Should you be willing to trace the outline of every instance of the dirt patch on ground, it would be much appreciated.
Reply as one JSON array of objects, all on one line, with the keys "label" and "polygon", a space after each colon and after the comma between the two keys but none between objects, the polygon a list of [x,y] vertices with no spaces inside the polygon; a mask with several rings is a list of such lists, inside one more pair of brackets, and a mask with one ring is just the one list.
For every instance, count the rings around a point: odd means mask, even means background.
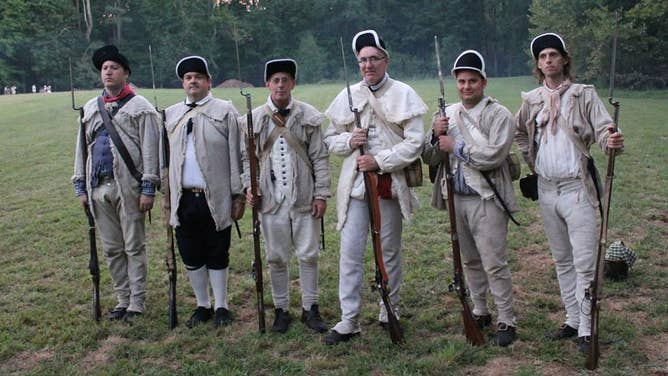
[{"label": "dirt patch on ground", "polygon": [[472,367],[466,368],[463,374],[469,375],[492,376],[502,376],[515,374],[523,368],[539,370],[541,376],[556,376],[575,375],[579,372],[571,367],[553,363],[544,364],[540,361],[528,362],[515,358],[507,357],[498,357],[491,360],[482,367]]},{"label": "dirt patch on ground", "polygon": [[82,361],[82,367],[86,373],[96,367],[102,364],[110,364],[113,360],[112,351],[118,346],[126,342],[126,339],[118,336],[111,336],[102,341],[98,349],[87,354]]},{"label": "dirt patch on ground", "polygon": [[5,374],[18,374],[30,371],[41,362],[50,360],[54,356],[54,352],[47,347],[37,351],[24,351],[15,355],[7,361],[4,365],[0,366],[0,373]]},{"label": "dirt patch on ground", "polygon": [[654,370],[654,375],[664,375],[668,374],[668,333],[662,333],[652,336],[640,337],[640,347],[642,351],[647,357],[650,364],[648,368]]},{"label": "dirt patch on ground", "polygon": [[242,88],[254,87],[251,83],[245,82],[235,79],[227,79],[215,87],[220,88]]},{"label": "dirt patch on ground", "polygon": [[573,368],[561,365],[551,363],[540,367],[540,374],[543,376],[556,376],[575,375],[579,372],[573,369]]}]

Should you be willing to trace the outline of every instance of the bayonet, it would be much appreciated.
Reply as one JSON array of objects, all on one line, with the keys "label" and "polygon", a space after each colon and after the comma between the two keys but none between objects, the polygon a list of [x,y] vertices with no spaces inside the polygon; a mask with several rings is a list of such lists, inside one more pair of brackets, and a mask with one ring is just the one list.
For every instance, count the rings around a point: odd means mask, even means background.
[{"label": "bayonet", "polygon": [[[477,346],[482,346],[485,342],[483,335],[476,323],[471,309],[467,299],[468,294],[466,286],[461,258],[461,254],[457,230],[454,199],[454,178],[451,167],[449,153],[445,153],[443,160],[446,178],[447,201],[451,240],[454,275],[453,281],[449,286],[449,291],[455,292],[462,306],[462,318],[464,327],[464,331],[468,342]],[[444,86],[440,61],[440,52],[437,36],[434,36],[435,50],[437,65],[440,90],[439,105],[439,110],[440,116],[445,117],[445,97]]]},{"label": "bayonet", "polygon": [[[100,277],[99,264],[96,247],[95,222],[90,207],[90,196],[84,210],[88,223],[89,247],[89,263],[88,267],[90,272],[93,284],[93,317],[95,321],[99,321],[101,316],[99,284]],[[71,57],[69,60],[69,67],[71,94],[71,99],[72,109],[79,112],[79,147],[81,151],[81,156],[82,170],[85,176],[88,156],[84,121],[83,123],[84,111],[83,107],[76,107],[74,91],[72,65]]]},{"label": "bayonet", "polygon": [[[265,333],[265,312],[263,292],[263,281],[260,236],[260,224],[257,204],[251,206],[252,214],[252,226],[254,253],[254,260],[252,264],[252,274],[256,284],[256,302],[258,317],[258,328],[260,333]],[[256,149],[253,125],[251,98],[251,93],[244,93],[241,77],[240,62],[237,36],[235,31],[235,50],[236,54],[238,75],[240,83],[240,94],[244,97],[246,102],[247,142],[247,152],[249,163],[250,187],[253,197],[258,199],[259,195],[258,178],[258,172],[259,168],[256,153]]]},{"label": "bayonet", "polygon": [[[587,369],[592,370],[597,368],[600,355],[599,336],[599,324],[600,302],[604,277],[604,262],[605,252],[607,248],[607,233],[615,165],[616,149],[610,149],[608,152],[608,162],[605,185],[600,204],[602,208],[598,248],[597,252],[594,279],[591,283],[589,288],[585,290],[585,298],[590,300],[591,306],[591,340],[585,365]],[[614,107],[613,118],[613,127],[609,133],[617,132],[620,102],[613,98],[616,69],[617,36],[618,32],[619,13],[615,11],[615,24],[612,41],[612,51],[608,102]]]}]

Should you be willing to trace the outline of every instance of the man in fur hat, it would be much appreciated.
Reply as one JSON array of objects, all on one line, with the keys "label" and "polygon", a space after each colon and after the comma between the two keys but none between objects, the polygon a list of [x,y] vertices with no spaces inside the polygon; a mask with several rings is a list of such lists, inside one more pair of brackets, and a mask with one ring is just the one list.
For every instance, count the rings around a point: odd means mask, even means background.
[{"label": "man in fur hat", "polygon": [[[265,241],[275,312],[272,332],[286,333],[292,320],[289,310],[289,277],[288,266],[291,254],[295,252],[298,260],[302,303],[301,321],[312,330],[321,333],[327,331],[327,325],[320,316],[318,302],[318,261],[320,249],[320,220],[325,214],[327,200],[330,196],[330,174],[328,154],[321,131],[324,116],[311,105],[294,99],[291,94],[296,84],[297,64],[293,59],[277,59],[266,62],[264,76],[269,95],[266,102],[253,110],[253,133],[259,165],[259,190],[262,197],[254,197],[250,189],[250,166],[245,146],[242,152],[244,156],[244,184],[248,201],[259,206],[261,229]],[[239,121],[246,130],[246,117]]]},{"label": "man in fur hat", "polygon": [[[455,78],[460,102],[447,106],[444,118],[437,114],[433,122],[432,131],[424,139],[423,159],[428,165],[439,166],[432,194],[432,206],[442,210],[447,209],[446,174],[451,173],[454,177],[453,191],[456,223],[464,271],[474,307],[473,316],[480,330],[491,325],[492,318],[487,305],[487,292],[490,291],[498,312],[496,332],[494,343],[500,346],[509,346],[516,337],[516,320],[513,310],[513,298],[510,269],[508,265],[506,244],[508,219],[511,211],[515,211],[515,198],[507,161],[516,128],[511,113],[494,99],[484,94],[487,82],[484,59],[477,51],[468,50],[461,53],[455,61],[451,73]],[[445,172],[444,153],[449,153],[451,172]]]},{"label": "man in fur hat", "polygon": [[[360,333],[360,315],[364,257],[369,224],[363,170],[378,173],[382,225],[381,232],[383,256],[389,279],[390,299],[395,311],[399,303],[399,292],[402,280],[401,244],[403,219],[409,220],[411,214],[418,205],[416,195],[407,185],[404,169],[420,156],[424,132],[422,116],[427,110],[426,105],[411,87],[390,77],[387,73],[390,57],[384,42],[375,30],[364,30],[353,37],[352,48],[359,64],[362,81],[351,86],[353,105],[360,111],[361,128],[355,128],[355,118],[349,107],[346,89],[341,91],[327,109],[326,114],[330,121],[325,137],[330,153],[344,157],[337,189],[337,230],[341,232],[340,254],[339,297],[342,314],[341,319],[326,336],[325,344],[334,344],[349,340]],[[386,309],[381,302],[379,318],[380,325],[386,327],[388,320]],[[364,155],[360,155],[360,148],[364,148]]]},{"label": "man in fur hat", "polygon": [[623,136],[620,131],[612,132],[614,124],[593,86],[572,83],[572,61],[562,37],[553,33],[546,33],[533,38],[530,49],[535,60],[534,72],[541,86],[527,93],[522,93],[522,104],[516,116],[517,124],[516,140],[520,150],[532,171],[538,174],[538,198],[542,218],[554,261],[562,299],[566,309],[566,321],[555,331],[546,337],[556,340],[578,336],[579,351],[587,353],[590,345],[591,325],[590,303],[585,297],[585,290],[594,279],[598,229],[595,212],[600,200],[596,188],[601,186],[597,178],[589,150],[592,144],[597,143],[605,151],[623,149]]},{"label": "man in fur hat", "polygon": [[[187,98],[165,109],[165,127],[169,143],[169,179],[171,216],[170,223],[174,228],[180,255],[185,265],[198,305],[185,325],[191,328],[212,319],[215,327],[231,325],[233,318],[228,306],[227,294],[229,255],[232,223],[243,215],[244,203],[241,182],[241,158],[239,148],[240,141],[237,122],[238,112],[230,102],[214,98],[210,92],[211,77],[206,60],[199,56],[187,56],[176,64],[176,73],[182,83]],[[214,307],[210,304],[209,285],[213,291]]]},{"label": "man in fur hat", "polygon": [[[141,315],[144,311],[147,262],[145,243],[145,213],[152,208],[159,172],[158,148],[159,142],[159,120],[157,112],[145,98],[134,93],[127,81],[131,72],[128,60],[114,45],[108,45],[95,51],[91,60],[100,74],[104,88],[101,96],[88,101],[84,107],[84,145],[78,138],[72,181],[81,205],[90,209],[94,217],[112,279],[118,303],[108,316],[110,320],[130,319]],[[105,126],[103,118],[108,115],[110,121]],[[82,160],[87,151],[87,160]]]}]

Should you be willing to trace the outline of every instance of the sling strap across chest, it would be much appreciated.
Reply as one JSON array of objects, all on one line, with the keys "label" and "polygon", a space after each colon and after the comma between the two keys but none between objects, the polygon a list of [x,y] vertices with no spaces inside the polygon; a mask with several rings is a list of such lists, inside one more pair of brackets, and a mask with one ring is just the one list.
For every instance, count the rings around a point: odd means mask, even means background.
[{"label": "sling strap across chest", "polygon": [[262,149],[261,160],[264,160],[271,152],[273,145],[278,138],[282,136],[288,144],[306,164],[312,173],[313,169],[312,164],[308,156],[306,149],[306,145],[293,134],[286,126],[286,122],[279,114],[272,111],[269,107],[265,105],[264,108],[266,112],[271,118],[275,125],[275,126],[265,141]]},{"label": "sling strap across chest", "polygon": [[[125,145],[119,135],[112,121],[111,117],[104,104],[103,96],[98,96],[97,99],[98,108],[102,118],[104,126],[108,133],[114,145],[132,176],[140,183],[142,182],[142,174],[137,169]],[[123,104],[128,102],[134,95],[130,93],[129,97]]]},{"label": "sling strap across chest", "polygon": [[[491,180],[488,175],[488,171],[482,171],[478,170],[483,177],[491,189],[506,213],[514,224],[521,227],[521,225],[513,216],[511,212],[495,186]],[[464,118],[478,130],[483,133],[479,125],[467,112],[463,111],[457,111],[456,113],[460,115],[460,118]],[[462,135],[468,143],[475,143],[472,136],[469,132],[468,128],[465,124],[461,124],[460,128]]]},{"label": "sling strap across chest", "polygon": [[169,132],[170,134],[174,132],[178,129],[186,124],[190,120],[203,111],[208,102],[207,103],[200,105],[196,107],[190,108],[177,123],[171,131]]}]

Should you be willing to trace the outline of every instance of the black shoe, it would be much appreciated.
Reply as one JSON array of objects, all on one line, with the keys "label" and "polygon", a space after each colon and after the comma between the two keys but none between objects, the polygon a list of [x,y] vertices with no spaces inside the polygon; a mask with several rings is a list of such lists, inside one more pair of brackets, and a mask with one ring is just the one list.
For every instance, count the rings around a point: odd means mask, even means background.
[{"label": "black shoe", "polygon": [[332,329],[324,338],[324,343],[327,345],[335,345],[335,344],[348,341],[354,337],[359,335],[360,333],[358,332],[343,334],[338,333],[337,331]]},{"label": "black shoe", "polygon": [[127,310],[125,315],[123,319],[125,322],[129,323],[135,319],[135,318],[140,317],[144,314],[141,312],[129,310]]},{"label": "black shoe", "polygon": [[544,338],[551,340],[558,340],[570,338],[575,336],[578,334],[578,330],[564,323],[555,331],[551,333],[546,334]]},{"label": "black shoe", "polygon": [[121,320],[125,317],[127,312],[127,308],[115,308],[108,314],[107,319],[110,321],[116,321]]},{"label": "black shoe", "polygon": [[580,352],[584,354],[588,354],[590,349],[591,343],[591,336],[581,336],[583,337],[578,337],[578,348]]},{"label": "black shoe", "polygon": [[495,345],[502,347],[508,346],[513,343],[516,338],[516,328],[508,325],[504,323],[498,323],[497,329],[496,336],[494,340]]},{"label": "black shoe", "polygon": [[491,326],[492,318],[491,314],[483,315],[477,315],[473,314],[473,318],[478,328],[481,330],[487,327]]},{"label": "black shoe", "polygon": [[288,311],[278,308],[275,311],[275,318],[271,330],[274,332],[283,333],[287,332],[290,323],[292,319]]},{"label": "black shoe", "polygon": [[187,320],[186,325],[188,328],[192,328],[198,325],[208,321],[212,318],[213,314],[213,310],[209,307],[209,308],[198,306],[194,311],[190,318]]},{"label": "black shoe", "polygon": [[321,317],[319,312],[319,308],[317,304],[313,304],[309,310],[302,309],[302,313],[301,320],[307,327],[313,330],[318,333],[323,333],[327,331],[328,327],[327,325]]},{"label": "black shoe", "polygon": [[224,326],[230,326],[233,321],[233,319],[231,313],[228,309],[222,307],[215,310],[214,325],[215,327]]}]

